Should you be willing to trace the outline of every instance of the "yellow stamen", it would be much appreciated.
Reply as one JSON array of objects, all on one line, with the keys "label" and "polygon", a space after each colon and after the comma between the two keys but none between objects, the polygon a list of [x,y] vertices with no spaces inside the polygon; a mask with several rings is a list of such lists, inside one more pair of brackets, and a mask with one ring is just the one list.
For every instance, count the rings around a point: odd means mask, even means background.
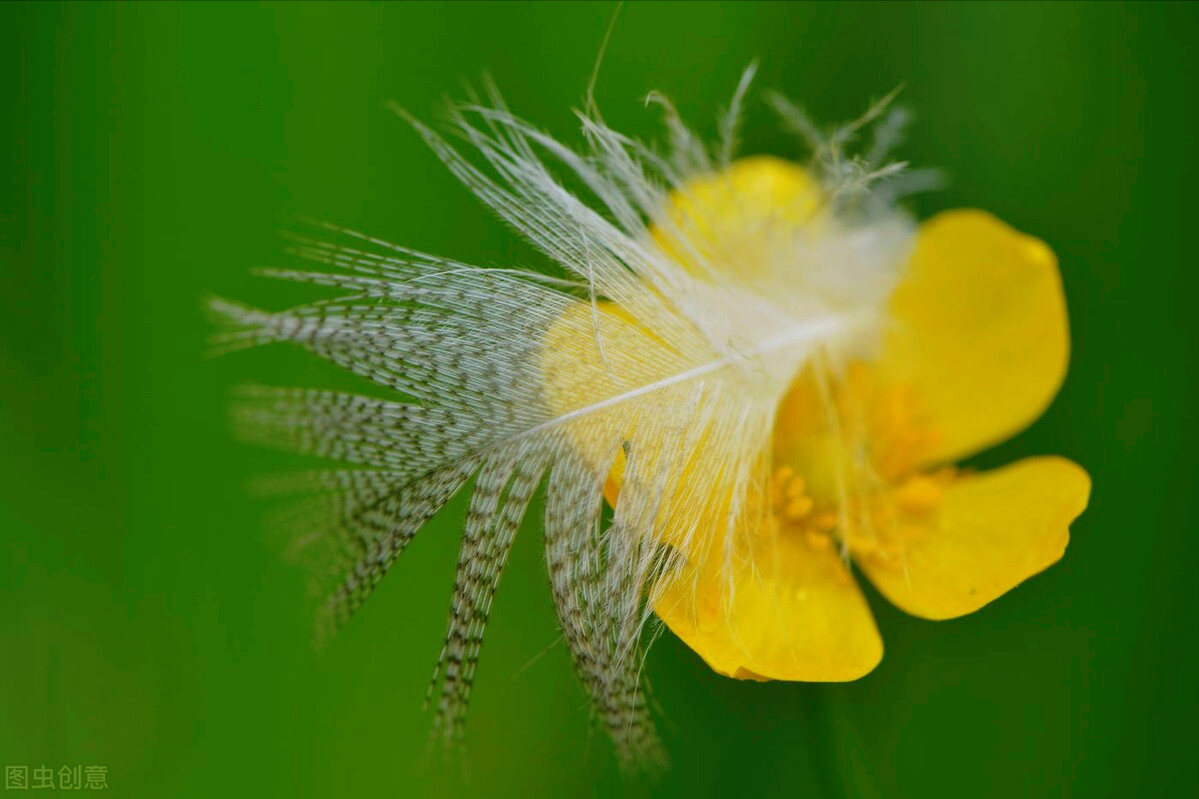
[{"label": "yellow stamen", "polygon": [[785,491],[785,496],[789,499],[796,499],[806,496],[806,482],[802,477],[796,476],[791,479],[787,485]]},{"label": "yellow stamen", "polygon": [[794,470],[790,467],[785,465],[777,468],[772,476],[772,486],[775,496],[781,495],[785,491],[787,484],[794,478]]},{"label": "yellow stamen", "polygon": [[801,520],[812,510],[814,503],[810,497],[804,496],[798,496],[788,502],[784,510],[784,515],[788,521],[797,521]]},{"label": "yellow stamen", "polygon": [[808,530],[805,534],[805,539],[809,545],[814,548],[823,550],[831,548],[833,543],[831,536],[815,531]]},{"label": "yellow stamen", "polygon": [[938,507],[944,495],[943,485],[933,477],[928,475],[918,475],[910,478],[893,490],[892,496],[898,509],[909,515],[916,516],[926,516]]},{"label": "yellow stamen", "polygon": [[836,529],[839,523],[839,514],[835,511],[824,511],[814,516],[811,521],[811,525],[816,529],[822,532],[831,532]]}]

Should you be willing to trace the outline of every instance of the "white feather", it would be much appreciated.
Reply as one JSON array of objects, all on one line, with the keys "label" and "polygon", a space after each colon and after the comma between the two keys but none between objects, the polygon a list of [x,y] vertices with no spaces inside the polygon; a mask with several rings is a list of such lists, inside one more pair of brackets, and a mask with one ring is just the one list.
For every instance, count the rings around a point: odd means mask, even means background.
[{"label": "white feather", "polygon": [[[422,122],[411,122],[448,167],[501,217],[578,279],[583,296],[563,282],[513,270],[486,270],[425,255],[343,230],[324,229],[336,242],[301,240],[295,252],[332,272],[276,271],[273,276],[331,286],[347,295],[271,314],[216,300],[212,307],[233,326],[215,339],[218,349],[289,340],[397,392],[393,402],[322,391],[257,388],[243,393],[238,404],[239,430],[250,440],[344,461],[355,468],[307,475],[292,487],[318,493],[298,540],[319,568],[325,632],[347,620],[423,523],[474,478],[448,634],[439,667],[441,723],[447,736],[460,731],[486,618],[504,560],[532,495],[544,483],[547,560],[559,617],[578,670],[627,767],[663,759],[639,685],[643,630],[655,597],[712,536],[696,533],[723,524],[724,557],[734,558],[731,531],[759,509],[738,500],[768,482],[775,409],[797,372],[819,352],[836,362],[872,345],[909,242],[909,221],[889,208],[854,214],[830,205],[813,225],[767,217],[742,233],[754,241],[754,264],[737,263],[705,246],[694,222],[668,214],[668,191],[682,195],[712,160],[664,100],[674,151],[666,157],[604,125],[596,116],[580,115],[589,148],[577,153],[509,114],[493,90],[489,104],[455,108],[451,120],[478,158],[467,159]],[[627,459],[621,498],[608,525],[601,525],[602,488],[620,451]],[[717,164],[728,162],[752,68],[739,85],[726,120]],[[590,203],[563,186],[563,173],[591,193]],[[839,167],[848,134],[834,140]],[[851,177],[868,181],[880,166]]]}]

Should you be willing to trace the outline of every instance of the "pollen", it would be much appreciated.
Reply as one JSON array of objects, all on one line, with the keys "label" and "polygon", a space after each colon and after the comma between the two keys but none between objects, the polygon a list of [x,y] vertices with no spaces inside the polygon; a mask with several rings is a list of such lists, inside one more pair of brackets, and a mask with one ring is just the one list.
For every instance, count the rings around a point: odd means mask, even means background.
[{"label": "pollen", "polygon": [[833,545],[833,538],[828,533],[828,531],[822,531],[814,529],[808,529],[804,534],[805,539],[809,546],[819,550],[831,549]]},{"label": "pollen", "polygon": [[784,513],[788,520],[800,520],[807,516],[814,506],[813,500],[809,497],[805,496],[801,496],[789,501],[785,508]]},{"label": "pollen", "polygon": [[958,475],[952,467],[925,473],[917,467],[937,437],[910,387],[888,382],[862,362],[851,362],[839,376],[828,375],[826,385],[814,372],[798,376],[780,410],[780,425],[789,447],[776,447],[775,453],[780,462],[773,472],[771,486],[777,532],[796,537],[817,552],[839,547],[843,555],[869,559],[890,567],[902,567],[906,549],[939,511],[946,491]]},{"label": "pollen", "polygon": [[791,523],[801,522],[810,514],[815,505],[814,499],[807,494],[807,485],[804,478],[796,474],[792,468],[784,465],[776,469],[772,481],[774,491],[776,510],[781,520]]},{"label": "pollen", "polygon": [[892,496],[899,510],[909,515],[916,516],[924,516],[935,510],[939,506],[944,494],[944,484],[937,476],[929,475],[918,475],[910,478],[900,485],[892,492]]}]

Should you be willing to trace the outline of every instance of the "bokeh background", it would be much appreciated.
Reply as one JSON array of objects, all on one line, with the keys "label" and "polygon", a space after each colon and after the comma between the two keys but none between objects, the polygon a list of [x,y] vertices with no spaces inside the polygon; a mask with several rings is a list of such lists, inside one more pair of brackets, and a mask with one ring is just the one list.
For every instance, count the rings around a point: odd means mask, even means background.
[{"label": "bokeh background", "polygon": [[[278,308],[292,296],[248,271],[279,258],[279,225],[305,216],[341,223],[409,246],[479,264],[545,266],[545,260],[489,215],[383,103],[393,99],[424,118],[488,70],[517,112],[573,144],[581,140],[575,119],[613,4],[495,3],[430,4],[0,4],[0,60],[6,154],[0,162],[0,764],[106,764],[111,796],[613,796],[647,789],[621,785],[606,737],[594,733],[556,628],[535,524],[525,526],[497,600],[469,721],[470,779],[423,756],[432,716],[420,708],[446,619],[462,504],[456,503],[421,534],[357,618],[326,652],[313,651],[303,575],[280,559],[281,543],[261,531],[262,507],[242,490],[248,476],[296,466],[288,457],[235,445],[224,428],[225,391],[239,380],[338,386],[343,376],[284,347],[205,361],[202,298],[211,291]],[[706,134],[750,60],[762,59],[758,87],[780,89],[829,122],[846,120],[898,84],[917,118],[901,155],[949,173],[949,188],[913,201],[920,216],[955,206],[979,206],[1046,240],[1060,256],[1074,336],[1072,372],[1055,404],[1030,430],[976,461],[984,467],[1034,453],[1063,453],[1094,475],[1094,496],[1063,562],[975,615],[942,624],[908,618],[871,594],[888,649],[880,669],[848,685],[747,684],[719,678],[669,635],[653,649],[648,667],[675,766],[657,796],[939,797],[1194,795],[1197,734],[1196,298],[1198,6],[1192,3],[628,4],[618,19],[596,91],[608,122],[644,138],[659,135],[657,116],[640,102],[651,88],[664,92]],[[744,128],[746,151],[800,155],[757,95]]]}]

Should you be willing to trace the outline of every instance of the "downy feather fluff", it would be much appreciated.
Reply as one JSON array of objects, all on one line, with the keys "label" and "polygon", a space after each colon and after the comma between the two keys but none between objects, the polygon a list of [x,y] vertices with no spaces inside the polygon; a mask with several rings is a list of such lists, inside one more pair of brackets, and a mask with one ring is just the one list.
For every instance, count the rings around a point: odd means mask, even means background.
[{"label": "downy feather fluff", "polygon": [[[752,69],[747,71],[720,126],[721,140],[709,151],[660,96],[670,144],[665,154],[608,128],[594,111],[579,114],[587,147],[575,152],[512,115],[492,90],[487,101],[451,108],[451,126],[477,157],[466,158],[430,127],[411,119],[423,139],[476,195],[572,276],[565,282],[527,271],[477,268],[331,227],[298,242],[294,251],[319,271],[271,271],[271,276],[337,288],[341,296],[270,314],[219,299],[211,305],[227,326],[214,340],[218,350],[289,341],[396,392],[389,400],[314,389],[250,387],[238,391],[236,429],[245,439],[344,462],[347,467],[283,478],[278,485],[301,496],[288,518],[298,555],[315,567],[319,638],[331,634],[355,612],[425,522],[466,486],[470,493],[445,644],[434,676],[439,728],[451,741],[460,734],[493,595],[515,536],[534,496],[543,489],[545,557],[562,630],[576,669],[626,768],[652,767],[665,759],[639,683],[653,600],[706,541],[723,540],[726,559],[752,557],[732,547],[733,529],[765,511],[761,503],[741,500],[767,490],[775,409],[797,372],[815,359],[829,368],[872,344],[910,239],[911,224],[873,182],[898,170],[881,162],[903,119],[897,110],[884,115],[867,159],[848,158],[844,149],[855,133],[884,109],[881,103],[858,121],[824,137],[795,106],[775,97],[776,110],[812,144],[815,214],[805,223],[763,214],[724,247],[709,246],[708,220],[668,212],[670,192],[685,198],[689,181],[728,166]],[[605,482],[619,455],[624,461],[623,489],[609,521],[603,516]],[[727,528],[724,537],[696,536],[715,517]]]}]

